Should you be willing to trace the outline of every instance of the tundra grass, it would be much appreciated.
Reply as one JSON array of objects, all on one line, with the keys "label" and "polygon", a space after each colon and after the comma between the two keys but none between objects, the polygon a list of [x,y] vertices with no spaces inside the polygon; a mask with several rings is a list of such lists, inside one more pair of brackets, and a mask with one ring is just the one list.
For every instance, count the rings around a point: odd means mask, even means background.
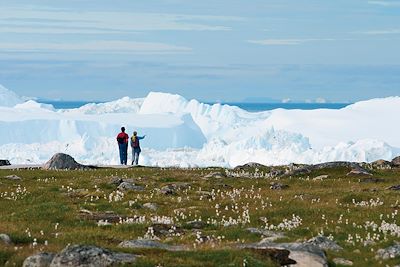
[{"label": "tundra grass", "polygon": [[[132,266],[278,266],[267,257],[237,248],[241,244],[259,242],[263,237],[245,230],[250,227],[265,228],[284,233],[286,237],[276,242],[302,242],[320,234],[328,236],[344,248],[339,252],[326,251],[330,265],[334,266],[333,259],[339,257],[353,261],[354,266],[393,266],[400,263],[400,258],[385,260],[375,258],[377,250],[394,244],[400,237],[399,216],[397,212],[400,206],[400,191],[387,190],[387,187],[400,184],[400,170],[374,170],[373,176],[382,178],[383,182],[371,183],[362,183],[360,177],[346,175],[350,169],[342,168],[317,170],[310,174],[278,178],[203,178],[211,172],[225,172],[220,168],[197,169],[153,168],[135,168],[131,169],[106,169],[79,171],[0,170],[0,233],[8,234],[13,241],[12,245],[0,244],[0,266],[20,266],[26,257],[41,251],[58,252],[70,244],[90,244],[114,250],[138,254],[141,258]],[[117,247],[121,241],[149,237],[157,239],[167,244],[184,246],[188,251],[168,251],[157,249],[130,249]],[[144,191],[130,191],[119,194],[116,186],[110,182],[118,177],[144,186]],[[122,219],[113,223],[90,218],[91,214],[115,214]],[[183,186],[171,195],[164,195],[158,190],[169,183]],[[207,222],[201,229],[191,229],[187,223],[194,220]],[[156,226],[165,223],[175,227],[164,233],[157,233]],[[270,189],[271,181],[289,185],[288,189],[278,190]],[[155,203],[158,207],[156,211],[143,208],[144,203]],[[23,179],[16,181],[2,178],[13,173]],[[318,175],[329,175],[327,179],[314,180]],[[250,168],[249,172],[258,171]]]}]

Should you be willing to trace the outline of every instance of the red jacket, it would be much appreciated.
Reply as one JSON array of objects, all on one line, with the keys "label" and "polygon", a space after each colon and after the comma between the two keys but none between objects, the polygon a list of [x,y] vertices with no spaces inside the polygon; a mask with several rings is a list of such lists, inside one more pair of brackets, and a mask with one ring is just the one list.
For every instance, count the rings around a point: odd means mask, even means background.
[{"label": "red jacket", "polygon": [[120,139],[123,139],[124,141],[124,143],[128,143],[129,138],[128,134],[127,134],[123,132],[122,132],[118,134],[117,137],[117,142],[119,138]]}]

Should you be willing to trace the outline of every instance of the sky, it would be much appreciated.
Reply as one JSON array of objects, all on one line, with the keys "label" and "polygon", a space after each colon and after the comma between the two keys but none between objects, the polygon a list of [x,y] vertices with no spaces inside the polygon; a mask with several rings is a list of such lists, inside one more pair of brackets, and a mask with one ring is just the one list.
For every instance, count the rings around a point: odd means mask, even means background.
[{"label": "sky", "polygon": [[151,91],[169,92],[205,101],[222,101],[226,102],[283,100],[297,102],[309,101],[350,102],[373,98],[400,95],[400,0],[337,0],[333,1],[307,0],[151,0],[142,1],[121,0],[0,0],[0,84],[21,95],[56,100],[90,100],[103,101],[117,99],[124,96],[143,97]]}]

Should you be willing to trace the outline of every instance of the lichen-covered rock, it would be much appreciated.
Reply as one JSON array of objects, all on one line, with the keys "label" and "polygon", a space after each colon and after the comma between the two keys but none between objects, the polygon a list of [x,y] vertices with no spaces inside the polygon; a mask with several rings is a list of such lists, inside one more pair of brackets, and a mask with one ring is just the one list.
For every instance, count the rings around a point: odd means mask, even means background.
[{"label": "lichen-covered rock", "polygon": [[129,240],[121,242],[118,246],[124,248],[135,248],[156,249],[160,249],[172,251],[177,251],[184,250],[184,248],[180,246],[175,246],[164,244],[154,240],[146,239],[138,239],[136,240]]},{"label": "lichen-covered rock", "polygon": [[6,245],[11,245],[12,243],[11,238],[6,234],[2,234],[4,233],[0,234],[0,242]]},{"label": "lichen-covered rock", "polygon": [[394,245],[384,249],[378,249],[376,257],[379,258],[386,259],[390,259],[395,258],[400,256],[400,243],[398,243]]},{"label": "lichen-covered rock", "polygon": [[153,203],[147,203],[143,204],[143,207],[151,210],[156,211],[158,208],[157,204]]},{"label": "lichen-covered rock", "polygon": [[23,263],[23,267],[49,267],[55,255],[54,253],[43,252],[35,255],[33,255],[25,259],[25,260]]},{"label": "lichen-covered rock", "polygon": [[333,261],[336,265],[349,266],[353,266],[353,262],[349,260],[341,258],[334,258]]},{"label": "lichen-covered rock", "polygon": [[69,155],[61,153],[56,153],[43,167],[43,169],[48,170],[50,169],[55,170],[73,170],[86,169],[90,168],[90,167],[77,163],[74,158]]},{"label": "lichen-covered rock", "polygon": [[270,189],[275,190],[280,190],[287,189],[289,186],[285,184],[273,182],[270,185]]},{"label": "lichen-covered rock", "polygon": [[342,250],[343,248],[341,247],[335,242],[324,236],[319,235],[307,241],[307,243],[313,244],[313,245],[317,246],[322,249],[336,251]]},{"label": "lichen-covered rock", "polygon": [[121,183],[120,183],[118,187],[117,188],[121,191],[143,191],[144,189],[144,187],[143,186],[139,186],[129,182],[125,182],[125,181]]},{"label": "lichen-covered rock", "polygon": [[100,267],[117,266],[121,265],[135,262],[138,256],[133,254],[122,253],[112,252],[112,251],[94,246],[82,245],[74,245],[66,248],[55,256],[51,262],[50,267]]},{"label": "lichen-covered rock", "polygon": [[5,179],[12,180],[22,180],[22,178],[16,175],[6,175],[8,176],[4,176]]},{"label": "lichen-covered rock", "polygon": [[400,156],[399,156],[395,158],[394,158],[391,163],[392,163],[392,165],[396,167],[400,167]]}]

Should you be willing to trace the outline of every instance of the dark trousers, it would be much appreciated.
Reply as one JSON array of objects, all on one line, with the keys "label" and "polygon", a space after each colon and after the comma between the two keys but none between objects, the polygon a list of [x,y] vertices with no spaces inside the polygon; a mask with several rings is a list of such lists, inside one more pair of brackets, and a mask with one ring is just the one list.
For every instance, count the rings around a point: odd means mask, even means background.
[{"label": "dark trousers", "polygon": [[141,150],[140,148],[132,148],[132,165],[138,165],[139,159],[139,157]]},{"label": "dark trousers", "polygon": [[123,165],[127,165],[127,156],[128,144],[126,143],[119,143],[120,162]]}]

